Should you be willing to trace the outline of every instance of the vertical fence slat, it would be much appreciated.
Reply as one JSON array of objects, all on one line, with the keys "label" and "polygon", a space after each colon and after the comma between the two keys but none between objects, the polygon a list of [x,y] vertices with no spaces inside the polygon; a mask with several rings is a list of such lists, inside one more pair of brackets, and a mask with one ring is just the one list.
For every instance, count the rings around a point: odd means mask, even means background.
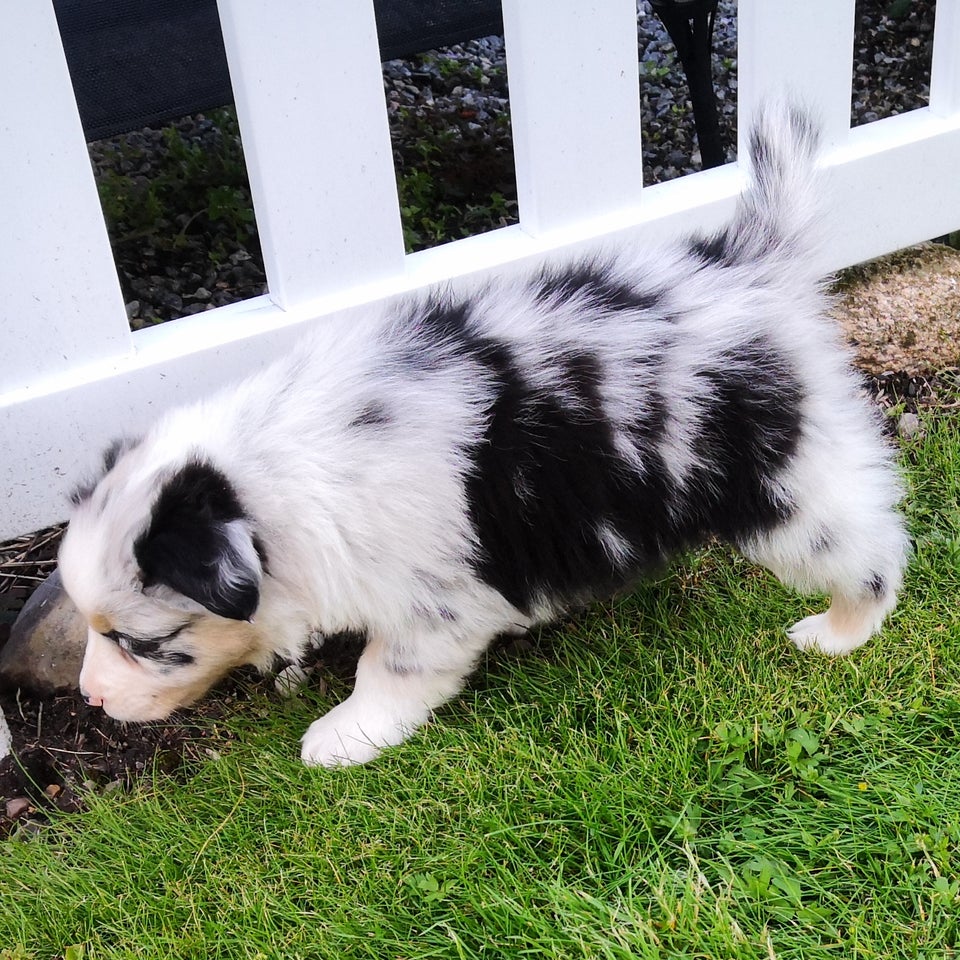
[{"label": "vertical fence slat", "polygon": [[855,15],[855,0],[738,0],[738,129],[741,156],[744,151],[744,138],[759,104],[768,96],[793,96],[820,116],[823,127],[824,143],[828,148],[844,143],[849,135],[850,123]]},{"label": "vertical fence slat", "polygon": [[269,0],[218,0],[221,19],[271,296],[281,306],[289,307],[343,287],[388,276],[403,271],[403,243],[372,0],[287,0],[279,5]]},{"label": "vertical fence slat", "polygon": [[129,352],[131,340],[119,284],[53,10],[49,0],[3,4],[0,46],[0,232],[3,238],[0,277],[3,293],[3,363],[0,372],[0,394],[38,383],[41,379],[77,365]]},{"label": "vertical fence slat", "polygon": [[635,0],[553,0],[549,5],[523,0],[503,0],[503,12],[510,101],[521,227],[532,235],[620,209],[639,199],[642,184],[638,60]]},{"label": "vertical fence slat", "polygon": [[938,116],[949,116],[960,111],[960,0],[937,0],[935,15],[935,27],[930,89],[930,110]]}]

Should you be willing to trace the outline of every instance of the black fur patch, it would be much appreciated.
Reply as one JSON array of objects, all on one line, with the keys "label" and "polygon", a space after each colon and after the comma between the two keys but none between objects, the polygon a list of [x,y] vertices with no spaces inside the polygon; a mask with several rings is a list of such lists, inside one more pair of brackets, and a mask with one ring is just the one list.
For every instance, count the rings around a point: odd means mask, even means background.
[{"label": "black fur patch", "polygon": [[[144,587],[163,584],[196,601],[220,616],[238,620],[250,619],[259,602],[259,571],[247,568],[229,540],[227,524],[246,518],[236,493],[224,474],[208,463],[196,461],[182,467],[164,483],[153,509],[150,527],[134,542],[134,554],[141,568]],[[262,551],[258,538],[253,537],[253,548]]]},{"label": "black fur patch", "polygon": [[69,494],[69,500],[73,506],[78,506],[90,499],[99,482],[99,479],[95,481],[86,481],[76,486]]},{"label": "black fur patch", "polygon": [[712,235],[705,237],[696,237],[689,241],[689,248],[692,253],[705,264],[721,266],[728,266],[736,262],[736,247],[728,231],[724,229]]},{"label": "black fur patch", "polygon": [[[666,514],[664,471],[656,453],[651,451],[647,473],[639,476],[616,452],[611,425],[604,419],[598,388],[603,373],[598,360],[588,353],[571,356],[566,363],[578,390],[578,407],[565,407],[557,397],[526,385],[505,348],[489,352],[489,362],[497,378],[497,394],[485,443],[473,452],[475,469],[467,481],[468,502],[484,553],[477,561],[479,575],[518,608],[527,612],[538,597],[585,598],[610,592],[634,578],[642,569],[661,562],[666,551],[661,532]],[[652,439],[662,433],[662,401],[653,395],[646,415],[632,427]],[[622,562],[609,555],[600,532],[604,525],[629,546],[629,556]],[[511,479],[520,473],[524,478],[522,493]]]},{"label": "black fur patch", "polygon": [[[605,372],[600,358],[586,349],[558,359],[564,387],[562,396],[527,382],[506,341],[477,333],[466,302],[434,301],[409,318],[424,336],[419,359],[421,371],[443,363],[445,356],[472,359],[493,392],[484,439],[466,452],[474,465],[465,482],[469,514],[481,547],[473,562],[478,575],[519,609],[528,612],[538,599],[585,599],[615,591],[683,549],[715,536],[737,543],[783,522],[793,509],[771,480],[794,453],[800,436],[800,385],[786,361],[762,340],[750,341],[717,358],[700,372],[705,410],[689,443],[701,465],[692,470],[681,489],[675,486],[662,454],[672,411],[658,387],[664,352],[683,346],[638,344],[637,364],[645,367],[649,393],[636,399],[637,415],[630,424],[615,426],[606,419],[600,394]],[[614,430],[621,430],[641,454],[642,469],[621,454]]]},{"label": "black fur patch", "polygon": [[654,309],[662,301],[663,293],[658,290],[641,290],[612,278],[609,269],[597,260],[585,260],[572,266],[550,267],[544,268],[532,282],[534,298],[541,305],[552,306],[572,300],[584,301],[590,308],[606,311],[642,311]]},{"label": "black fur patch", "polygon": [[835,542],[832,536],[826,532],[820,532],[813,540],[810,547],[813,553],[824,553],[830,551],[835,546]]},{"label": "black fur patch", "polygon": [[113,441],[105,450],[102,457],[104,472],[108,472],[113,469],[120,458],[123,454],[139,445],[141,438],[118,438]]},{"label": "black fur patch", "polygon": [[802,389],[791,369],[770,344],[758,338],[722,354],[716,367],[702,373],[714,396],[694,447],[704,464],[695,481],[702,494],[690,501],[694,516],[701,512],[697,525],[704,531],[736,543],[747,535],[785,521],[794,507],[777,496],[764,481],[772,478],[794,453],[800,438]]},{"label": "black fur patch", "polygon": [[393,419],[385,405],[378,401],[372,401],[361,409],[350,423],[349,427],[364,427],[368,426],[381,427],[390,425]]},{"label": "black fur patch", "polygon": [[887,585],[883,576],[875,573],[867,584],[868,588],[875,598],[879,600],[883,598],[887,592]]},{"label": "black fur patch", "polygon": [[267,552],[262,540],[258,534],[254,533],[252,536],[252,543],[255,551],[260,561],[262,571],[265,575],[269,573],[269,566]]}]

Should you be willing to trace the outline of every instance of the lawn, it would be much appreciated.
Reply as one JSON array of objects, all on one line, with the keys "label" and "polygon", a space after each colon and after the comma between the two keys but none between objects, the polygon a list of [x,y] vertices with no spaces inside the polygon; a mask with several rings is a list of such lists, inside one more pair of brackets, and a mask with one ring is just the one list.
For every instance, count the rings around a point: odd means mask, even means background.
[{"label": "lawn", "polygon": [[662,579],[535,638],[531,650],[493,653],[466,693],[415,739],[366,768],[307,771],[296,761],[297,738],[309,721],[345,692],[340,686],[281,702],[260,693],[226,721],[234,738],[176,778],[158,773],[134,793],[91,797],[86,813],[60,817],[33,838],[9,840],[0,853],[0,959],[115,958],[629,958],[943,958],[960,949],[960,421],[940,415],[904,448],[916,552],[901,605],[882,635],[846,660],[803,655],[790,648],[782,629],[820,604],[791,595],[766,574],[716,548],[688,559]]}]

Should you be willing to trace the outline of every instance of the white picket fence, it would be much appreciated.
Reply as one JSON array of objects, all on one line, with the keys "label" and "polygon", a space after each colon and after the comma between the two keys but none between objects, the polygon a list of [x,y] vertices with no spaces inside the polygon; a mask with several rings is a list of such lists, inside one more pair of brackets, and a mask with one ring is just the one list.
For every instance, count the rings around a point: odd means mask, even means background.
[{"label": "white picket fence", "polygon": [[[301,330],[331,314],[440,281],[461,283],[533,258],[554,257],[598,238],[659,238],[682,231],[713,228],[729,215],[743,179],[735,164],[642,189],[635,0],[502,0],[521,224],[407,256],[403,244],[371,0],[220,0],[220,11],[266,264],[270,295],[130,334],[50,0],[2,0],[0,10],[0,282],[3,296],[0,356],[0,540],[64,518],[67,491],[98,462],[100,449],[115,435],[137,433],[161,410],[261,366],[289,345]],[[960,227],[960,0],[938,0],[930,108],[849,129],[855,0],[739,0],[739,124],[742,131],[768,92],[789,89],[820,110],[825,124],[832,241],[824,273]]]}]

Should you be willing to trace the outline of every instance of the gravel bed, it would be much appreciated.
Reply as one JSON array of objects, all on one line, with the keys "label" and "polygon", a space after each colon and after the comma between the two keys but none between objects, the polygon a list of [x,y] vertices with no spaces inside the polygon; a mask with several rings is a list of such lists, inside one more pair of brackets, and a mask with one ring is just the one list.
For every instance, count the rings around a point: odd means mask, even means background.
[{"label": "gravel bed", "polygon": [[[234,117],[227,111],[184,118],[162,130],[146,129],[90,145],[91,157],[105,205],[131,324],[134,328],[198,312],[263,293],[265,279]],[[417,249],[462,236],[482,232],[516,220],[516,193],[509,119],[509,98],[503,38],[488,37],[382,66],[408,249]],[[851,118],[855,124],[913,109],[927,102],[934,0],[862,0],[858,4]],[[646,183],[660,182],[700,168],[700,161],[684,77],[672,43],[646,0],[639,0],[638,13],[644,176]],[[735,0],[720,0],[715,26],[713,68],[722,128],[728,145],[735,142],[737,77]]]}]

